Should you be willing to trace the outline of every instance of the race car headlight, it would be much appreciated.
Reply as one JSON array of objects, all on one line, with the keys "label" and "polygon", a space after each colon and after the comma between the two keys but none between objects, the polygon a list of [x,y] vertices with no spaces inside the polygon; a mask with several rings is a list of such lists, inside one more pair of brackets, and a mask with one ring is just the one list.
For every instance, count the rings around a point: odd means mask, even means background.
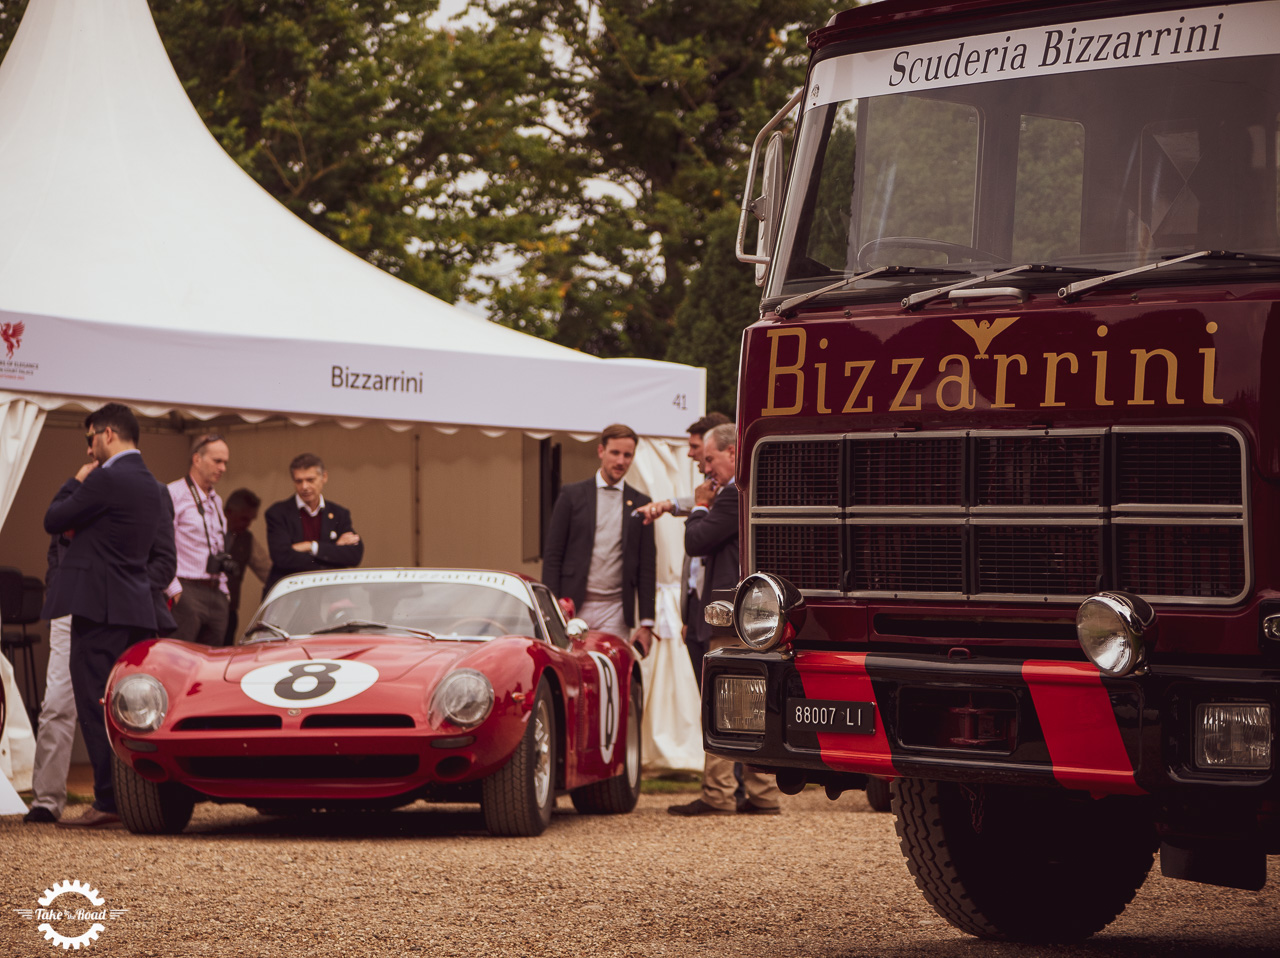
[{"label": "race car headlight", "polygon": [[110,700],[110,711],[116,723],[133,732],[143,733],[157,730],[163,722],[168,710],[168,698],[164,687],[158,679],[146,673],[135,673],[126,676],[114,685]]},{"label": "race car headlight", "polygon": [[1106,592],[1091,596],[1080,605],[1076,618],[1077,638],[1085,654],[1104,674],[1117,677],[1134,673],[1144,668],[1148,652],[1154,638],[1155,612],[1146,601],[1137,596],[1120,592]]},{"label": "race car headlight", "polygon": [[473,728],[485,720],[491,712],[494,704],[494,692],[491,684],[485,675],[473,669],[459,669],[448,674],[435,690],[429,710],[429,718],[432,725],[436,727],[447,721],[463,729]]},{"label": "race car headlight", "polygon": [[739,585],[734,600],[733,620],[738,635],[745,644],[754,649],[764,651],[773,648],[795,634],[788,617],[803,607],[803,600],[796,588],[785,579],[765,573],[755,573],[745,578]]}]

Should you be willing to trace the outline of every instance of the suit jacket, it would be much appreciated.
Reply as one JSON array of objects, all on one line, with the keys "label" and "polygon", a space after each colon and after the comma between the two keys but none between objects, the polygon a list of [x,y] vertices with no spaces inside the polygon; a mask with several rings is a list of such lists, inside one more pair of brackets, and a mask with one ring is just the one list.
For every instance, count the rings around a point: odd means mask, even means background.
[{"label": "suit jacket", "polygon": [[[57,493],[44,518],[44,529],[53,536],[70,530],[74,534],[59,565],[57,585],[50,613],[55,617],[69,614],[82,616],[100,624],[156,629],[156,607],[147,565],[157,540],[158,526],[164,522],[161,488],[139,455],[130,454],[117,459],[109,468],[97,467],[82,482],[70,478]],[[168,546],[172,549],[172,524],[170,520]]]},{"label": "suit jacket", "polygon": [[[594,546],[597,502],[596,480],[594,475],[589,479],[563,487],[554,508],[544,549],[542,579],[555,596],[571,598],[579,610],[586,599],[588,574]],[[656,606],[656,547],[653,527],[644,525],[642,517],[631,515],[636,508],[651,500],[624,482],[620,506],[623,510],[622,537],[622,579],[624,619],[628,627],[636,626],[635,609],[638,600],[640,620],[653,620]]]},{"label": "suit jacket", "polygon": [[171,496],[166,485],[157,481],[161,494],[161,504],[162,514],[148,558],[147,568],[155,609],[157,633],[163,635],[172,635],[178,627],[170,611],[166,590],[176,574],[175,512]]},{"label": "suit jacket", "polygon": [[297,572],[356,567],[363,559],[363,542],[352,545],[338,546],[335,539],[353,529],[350,511],[326,498],[320,514],[321,532],[316,555],[295,551],[291,544],[306,540],[295,498],[291,497],[271,505],[266,512],[267,544],[272,563],[271,571],[264,586],[264,595],[283,576]]},{"label": "suit jacket", "polygon": [[[707,565],[702,598],[703,607],[713,592],[734,589],[739,581],[739,559],[738,490],[735,482],[719,491],[708,512],[693,512],[687,520],[685,530],[685,550],[688,555],[702,557]],[[694,618],[693,624],[696,637],[704,641],[710,640],[711,628],[703,619],[700,608],[693,610]]]}]

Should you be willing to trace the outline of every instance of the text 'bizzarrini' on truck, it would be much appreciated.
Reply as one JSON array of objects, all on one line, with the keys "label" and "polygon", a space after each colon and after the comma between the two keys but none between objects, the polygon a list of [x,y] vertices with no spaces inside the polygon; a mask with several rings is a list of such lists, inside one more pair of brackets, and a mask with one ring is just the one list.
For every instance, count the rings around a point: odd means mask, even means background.
[{"label": "text 'bizzarrini' on truck", "polygon": [[[1096,932],[1124,910],[1158,856],[1165,876],[1240,888],[1263,887],[1267,855],[1280,853],[1274,744],[1280,675],[1280,1],[1236,3],[885,0],[840,13],[809,38],[813,54],[805,86],[757,137],[738,248],[765,288],[759,318],[744,334],[738,405],[743,582],[707,612],[746,644],[705,659],[703,718],[707,750],[775,772],[784,791],[823,783],[831,794],[888,778],[902,846],[918,885],[941,916],[968,933],[997,940],[1074,941]],[[757,254],[742,251],[750,213],[759,221]]]}]

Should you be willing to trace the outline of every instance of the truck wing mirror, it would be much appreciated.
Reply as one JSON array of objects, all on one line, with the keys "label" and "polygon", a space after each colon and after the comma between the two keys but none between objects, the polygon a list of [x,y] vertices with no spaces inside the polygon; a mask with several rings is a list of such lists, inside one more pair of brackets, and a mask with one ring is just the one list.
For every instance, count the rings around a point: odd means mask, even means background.
[{"label": "truck wing mirror", "polygon": [[[788,102],[762,129],[755,140],[749,162],[745,197],[749,197],[754,188],[757,170],[760,166],[761,148],[764,144],[763,181],[763,193],[754,200],[744,201],[740,216],[736,245],[736,255],[740,262],[756,264],[756,284],[762,286],[778,234],[783,195],[784,174],[782,134],[775,130],[800,102],[804,90],[799,90]],[[753,215],[759,223],[757,251],[754,255],[745,253],[744,246],[749,215]]]}]

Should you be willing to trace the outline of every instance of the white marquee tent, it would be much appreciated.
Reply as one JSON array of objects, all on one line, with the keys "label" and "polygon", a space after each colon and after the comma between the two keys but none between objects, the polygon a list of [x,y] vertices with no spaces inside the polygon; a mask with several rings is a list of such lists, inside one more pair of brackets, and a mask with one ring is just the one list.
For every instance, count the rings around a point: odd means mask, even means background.
[{"label": "white marquee tent", "polygon": [[[706,371],[668,362],[599,359],[493,324],[414,289],[333,244],[282,207],[230,159],[205,128],[172,68],[144,0],[32,0],[12,46],[0,67],[0,545],[0,563],[33,567],[43,547],[38,514],[84,450],[66,434],[85,410],[116,399],[177,430],[175,437],[144,437],[144,452],[160,478],[175,479],[184,467],[185,438],[202,420],[233,421],[231,486],[252,484],[267,502],[289,493],[283,465],[297,451],[318,451],[329,461],[333,494],[382,536],[367,536],[366,564],[479,564],[537,572],[519,541],[521,500],[528,497],[528,437],[589,438],[605,423],[626,421],[644,437],[631,480],[657,497],[689,489],[691,473],[679,449],[686,425],[703,413]],[[660,528],[660,578],[671,593],[679,566],[679,527]],[[566,452],[566,481],[586,474],[594,460],[591,447]],[[56,449],[40,440],[47,415],[64,426]]]}]

